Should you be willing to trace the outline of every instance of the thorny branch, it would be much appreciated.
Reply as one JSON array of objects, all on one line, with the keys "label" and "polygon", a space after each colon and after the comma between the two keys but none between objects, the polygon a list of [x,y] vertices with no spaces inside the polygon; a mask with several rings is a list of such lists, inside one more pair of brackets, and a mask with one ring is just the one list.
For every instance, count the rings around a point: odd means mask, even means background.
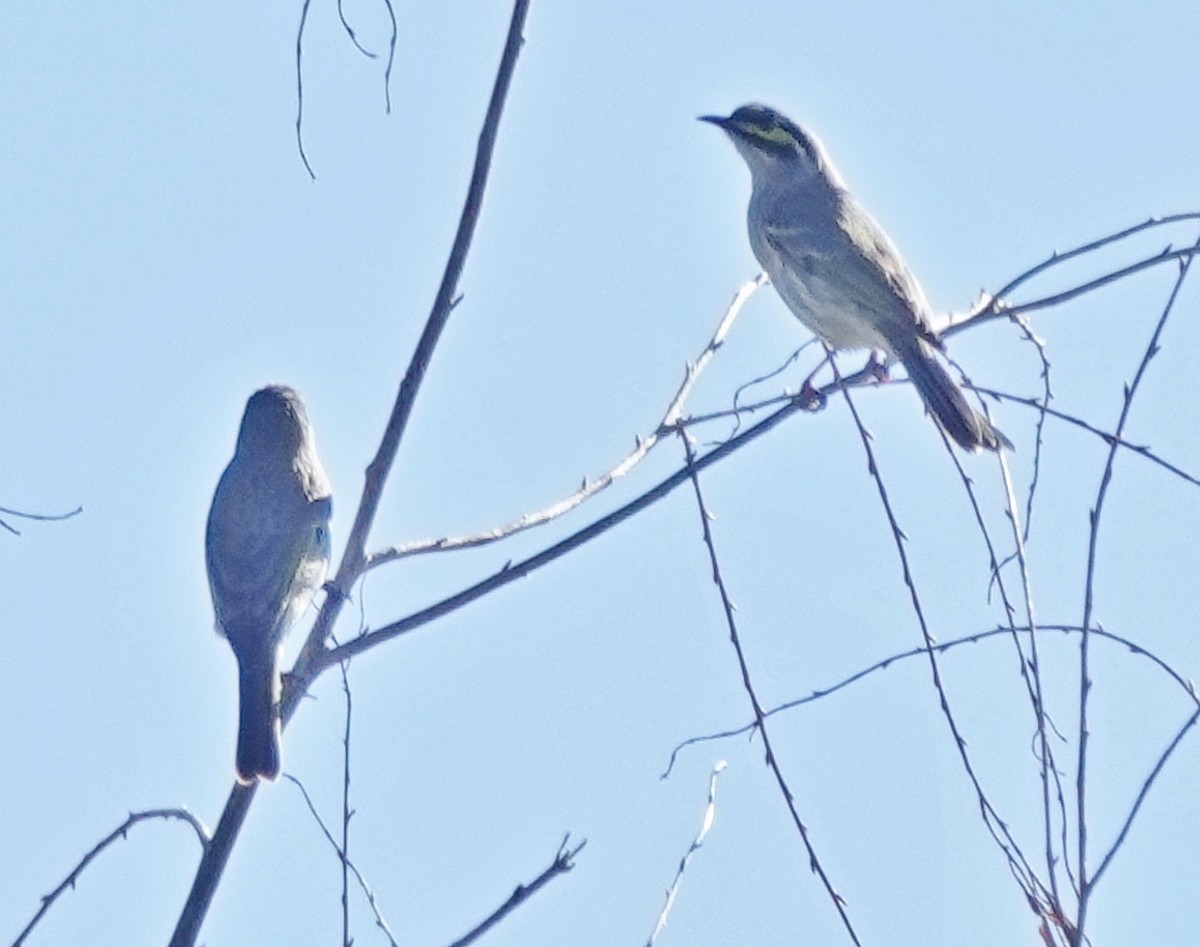
[{"label": "thorny branch", "polygon": [[704,499],[695,463],[696,459],[688,434],[682,431],[679,436],[683,444],[702,529],[703,541],[707,550],[712,570],[712,580],[718,589],[726,624],[739,666],[743,687],[749,699],[757,731],[761,737],[765,753],[765,761],[774,778],[807,854],[811,871],[817,875],[836,910],[849,937],[855,945],[862,945],[848,914],[846,902],[834,887],[832,881],[818,857],[806,827],[797,810],[794,795],[784,776],[767,731],[764,714],[753,684],[734,615],[735,607],[729,595],[721,570],[710,525],[712,518]]},{"label": "thorny branch", "polygon": [[[1100,524],[1106,498],[1112,482],[1119,445],[1112,443],[1109,448],[1097,493],[1090,515],[1081,640],[1079,651],[1079,705],[1078,758],[1076,770],[1076,834],[1077,852],[1075,869],[1079,888],[1077,917],[1070,933],[1072,947],[1084,947],[1087,914],[1093,882],[1088,873],[1087,856],[1088,825],[1086,816],[1087,790],[1086,780],[1089,742],[1088,703],[1092,683],[1089,667],[1090,626],[1092,621]],[[1137,393],[1151,361],[1158,352],[1163,331],[1189,271],[1193,256],[1181,257],[1178,275],[1140,360],[1132,382],[1125,386],[1123,402],[1113,437],[1120,438],[1123,434]],[[1177,739],[1167,751],[1167,756],[1191,726],[1191,722],[1181,730]],[[1200,249],[1200,238],[1191,249],[1193,253]],[[1130,819],[1140,804],[1140,799]]]},{"label": "thorny branch", "polygon": [[573,848],[568,848],[569,836],[564,836],[554,859],[537,877],[527,884],[517,886],[507,900],[482,922],[461,938],[453,942],[449,947],[464,947],[475,942],[519,906],[524,903],[552,880],[571,871],[574,867],[574,860],[586,844],[586,838]]},{"label": "thorny branch", "polygon": [[43,897],[41,906],[13,943],[12,947],[20,947],[28,936],[58,898],[69,888],[73,889],[82,873],[101,852],[117,840],[125,838],[131,828],[141,822],[157,819],[184,821],[191,826],[204,850],[210,846],[211,833],[201,821],[185,808],[168,808],[142,811],[130,814],[119,826],[93,846],[55,889]]},{"label": "thorny branch", "polygon": [[[814,690],[805,696],[786,701],[764,712],[764,716],[769,718],[831,696],[891,667],[926,655],[927,647],[919,646],[887,656],[853,673],[831,685]],[[1192,684],[1163,659],[1128,638],[1099,627],[1092,627],[1090,634],[1118,645],[1134,654],[1145,658],[1166,674],[1186,695],[1196,710],[1200,710],[1200,700]],[[689,746],[754,733],[757,729],[757,721],[749,722],[724,730],[685,739],[675,746],[661,778],[669,777],[681,752]],[[1000,636],[1009,637],[1014,629],[1007,626],[999,626],[981,632],[935,643],[933,648],[940,654]],[[1037,626],[1037,633],[1080,634],[1079,626],[1042,623]],[[1014,630],[1019,634],[1028,635],[1032,632],[1028,627],[1018,627]]]}]

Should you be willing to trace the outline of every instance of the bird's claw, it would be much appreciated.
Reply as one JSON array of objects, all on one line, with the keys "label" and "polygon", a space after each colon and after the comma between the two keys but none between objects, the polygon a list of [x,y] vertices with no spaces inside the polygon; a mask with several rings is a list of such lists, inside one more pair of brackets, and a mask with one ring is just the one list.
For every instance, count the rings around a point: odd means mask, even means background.
[{"label": "bird's claw", "polygon": [[823,409],[826,405],[827,400],[826,395],[816,389],[812,384],[810,379],[806,379],[799,392],[796,396],[796,400],[803,410],[816,412]]}]

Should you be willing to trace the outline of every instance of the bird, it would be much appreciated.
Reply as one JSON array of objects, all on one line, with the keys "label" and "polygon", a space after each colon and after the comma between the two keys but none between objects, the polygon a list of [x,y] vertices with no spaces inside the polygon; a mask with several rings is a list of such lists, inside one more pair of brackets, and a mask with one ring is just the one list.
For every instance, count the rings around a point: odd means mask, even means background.
[{"label": "bird", "polygon": [[259,389],[248,399],[239,428],[235,450],[216,487],[207,521],[205,543],[207,572],[217,631],[227,639],[237,660],[239,688],[239,724],[236,754],[237,780],[244,785],[277,778],[281,768],[279,699],[281,691],[279,662],[282,640],[324,581],[330,553],[331,486],[317,453],[313,431],[302,398],[290,387],[274,385]]},{"label": "bird", "polygon": [[747,103],[728,116],[706,115],[699,118],[723,130],[749,167],[753,181],[747,216],[752,251],[791,312],[831,350],[866,348],[901,362],[922,400],[944,431],[966,451],[1012,449],[1012,442],[971,405],[938,356],[945,346],[933,328],[930,307],[919,284],[886,234],[848,190],[819,139],[772,107]]}]

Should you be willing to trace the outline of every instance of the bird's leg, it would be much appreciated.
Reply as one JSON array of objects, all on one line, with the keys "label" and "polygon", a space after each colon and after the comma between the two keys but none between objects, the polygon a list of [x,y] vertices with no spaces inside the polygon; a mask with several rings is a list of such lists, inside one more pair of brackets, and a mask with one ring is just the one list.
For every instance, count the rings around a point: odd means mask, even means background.
[{"label": "bird's leg", "polygon": [[827,364],[831,363],[832,353],[826,346],[826,353],[823,358],[804,380],[797,398],[801,405],[807,410],[819,410],[824,407],[827,399],[824,394],[817,390],[813,384],[813,380],[822,368]]}]

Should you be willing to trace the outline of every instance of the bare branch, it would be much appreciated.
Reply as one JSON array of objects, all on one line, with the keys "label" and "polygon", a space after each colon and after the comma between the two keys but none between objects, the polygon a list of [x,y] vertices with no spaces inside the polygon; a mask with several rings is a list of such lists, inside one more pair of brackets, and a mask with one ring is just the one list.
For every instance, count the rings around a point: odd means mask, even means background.
[{"label": "bare branch", "polygon": [[[16,517],[32,521],[59,521],[71,518],[81,513],[83,508],[81,506],[62,514],[38,514],[0,507],[0,514]],[[21,535],[20,531],[0,518],[0,527],[15,535]]]},{"label": "bare branch", "polygon": [[11,947],[20,947],[60,895],[69,888],[73,889],[85,868],[106,848],[117,840],[125,838],[129,830],[138,823],[154,819],[179,820],[188,823],[194,831],[203,849],[207,849],[210,843],[210,833],[207,827],[195,816],[185,808],[166,808],[131,813],[121,824],[93,847],[68,874],[64,880],[51,892],[43,897],[41,906],[13,943]]},{"label": "bare branch", "polygon": [[351,42],[361,54],[368,58],[373,59],[377,59],[377,54],[365,48],[359,40],[357,36],[356,32],[346,18],[344,7],[344,0],[337,0],[336,6],[339,19],[344,31],[347,35]]},{"label": "bare branch", "polygon": [[993,295],[985,296],[978,305],[964,315],[952,318],[950,324],[940,332],[942,337],[947,338],[980,321],[985,321],[1030,311],[1059,303],[1133,273],[1159,264],[1171,258],[1192,255],[1196,250],[1188,250],[1173,254],[1169,250],[1145,259],[1121,270],[1112,272],[1093,281],[1068,290],[1066,295],[1059,294],[1029,303],[1011,307],[1004,301],[1013,292],[1028,281],[1052,268],[1154,228],[1192,220],[1200,220],[1200,212],[1185,212],[1148,220],[1087,243],[1062,253],[1055,252],[1049,258],[1018,275]]},{"label": "bare branch", "polygon": [[1048,416],[1068,423],[1100,438],[1110,445],[1114,445],[1131,452],[1161,467],[1183,480],[1195,486],[1200,486],[1200,477],[1190,473],[1153,452],[1148,446],[1136,444],[1102,429],[1078,417],[1047,406],[1036,398],[1017,396],[993,389],[979,387],[974,390],[1000,400],[1033,408]]},{"label": "bare branch", "polygon": [[[342,838],[340,848],[342,871],[343,942],[345,947],[351,946],[348,893],[349,847],[349,835],[352,812],[350,805],[351,770],[350,765],[351,733],[353,714],[353,700],[348,678],[349,662],[341,662],[340,667],[343,693],[345,700],[345,724],[343,736],[343,782],[342,805]],[[377,922],[386,929],[377,911],[376,913]],[[372,909],[376,907],[372,899]]]},{"label": "bare branch", "polygon": [[[465,606],[494,590],[526,576],[613,528],[666,496],[690,478],[689,470],[684,466],[628,503],[536,554],[518,562],[508,562],[499,571],[467,588],[417,612],[313,656],[310,672],[314,676],[334,663],[359,654],[386,641],[412,631]],[[794,399],[767,418],[696,460],[694,470],[698,472],[718,462],[804,408],[801,402]]]},{"label": "bare branch", "polygon": [[475,547],[489,544],[530,528],[546,524],[570,511],[625,476],[678,424],[687,398],[704,369],[723,343],[742,307],[756,289],[766,282],[766,273],[760,273],[739,289],[722,317],[712,337],[695,361],[686,367],[684,380],[668,405],[659,424],[653,432],[636,440],[635,449],[610,470],[595,478],[587,478],[576,492],[549,506],[488,530],[470,535],[416,541],[384,549],[370,555],[366,565],[368,570],[396,560],[425,553]]},{"label": "bare branch", "polygon": [[1147,797],[1152,786],[1162,771],[1170,757],[1178,747],[1186,735],[1200,719],[1200,707],[1198,707],[1185,722],[1165,749],[1144,782],[1116,838],[1091,878],[1091,887],[1093,891],[1114,857],[1125,841],[1133,822]]},{"label": "bare branch", "polygon": [[[353,874],[373,913],[377,927],[384,933],[392,947],[399,947],[394,935],[383,916],[375,894],[371,887],[352,860],[348,856],[346,849],[335,840],[331,832],[318,812],[304,784],[297,778],[285,772],[282,777],[294,784],[300,791],[309,811],[325,838],[336,854],[343,868],[343,872],[348,871]],[[344,930],[344,943],[349,943],[348,932]],[[343,886],[343,899],[347,892]]]},{"label": "bare branch", "polygon": [[[1088,700],[1092,684],[1089,673],[1089,631],[1094,605],[1094,589],[1100,522],[1114,471],[1118,447],[1114,442],[1109,448],[1090,519],[1079,665],[1079,720],[1078,759],[1076,772],[1077,860],[1076,869],[1079,887],[1078,913],[1071,934],[1072,947],[1081,947],[1085,942],[1086,920],[1092,886],[1087,869],[1087,808],[1086,779],[1089,736],[1088,721]],[[1189,271],[1194,252],[1200,251],[1199,238],[1188,255],[1181,256],[1177,278],[1144,351],[1132,382],[1126,385],[1122,406],[1114,435],[1121,438],[1132,409],[1133,401],[1151,360],[1159,351],[1162,334]],[[1180,731],[1180,739],[1190,724]],[[1140,796],[1130,820],[1140,803]]]},{"label": "bare branch", "polygon": [[586,844],[586,838],[572,849],[568,849],[569,835],[564,837],[552,862],[537,878],[525,885],[518,885],[509,898],[486,919],[461,938],[453,942],[449,947],[465,947],[477,940],[516,908],[533,896],[539,890],[555,878],[574,869],[574,860]]},{"label": "bare branch", "polygon": [[[929,662],[932,684],[964,770],[973,787],[985,826],[1004,855],[1012,873],[1030,900],[1041,900],[1043,887],[1004,820],[1000,817],[983,788],[967,750],[967,745],[952,711],[942,678],[937,656],[936,641],[929,628],[905,547],[906,537],[898,522],[871,444],[871,437],[864,425],[848,388],[843,386],[841,390],[859,432],[867,459],[869,475],[875,484],[893,539],[902,574],[902,580],[909,594],[911,608],[918,623],[925,646],[922,650]],[[958,463],[945,433],[941,432],[946,451]],[[996,456],[997,463],[1006,464],[1004,452],[1000,451]],[[830,363],[838,380],[836,363],[830,351]],[[970,485],[959,465],[960,474],[969,492]]]},{"label": "bare branch", "polygon": [[734,616],[735,606],[730,598],[721,572],[710,525],[712,517],[706,506],[700,485],[695,455],[688,434],[681,432],[679,436],[684,446],[692,485],[702,526],[703,539],[712,567],[712,580],[718,589],[727,626],[736,655],[744,688],[749,698],[757,729],[762,738],[765,754],[765,762],[772,773],[808,855],[810,870],[817,874],[837,912],[848,935],[855,945],[861,944],[847,911],[845,901],[836,890],[820,861],[795,804],[795,798],[781,770],[766,728],[764,715],[751,679]]},{"label": "bare branch", "polygon": [[699,832],[680,860],[675,876],[666,894],[665,901],[654,928],[647,942],[647,947],[652,947],[657,937],[666,926],[670,912],[678,892],[684,873],[693,854],[701,848],[713,824],[715,817],[715,794],[718,776],[728,765],[723,759],[715,765],[710,775],[707,801]]},{"label": "bare branch", "polygon": [[[768,718],[828,697],[896,664],[927,655],[927,647],[919,646],[885,657],[833,684],[813,691],[809,695],[784,702],[764,712]],[[1200,709],[1200,701],[1192,684],[1163,659],[1129,639],[1096,626],[1089,631],[1091,635],[1120,645],[1135,654],[1144,657],[1170,677],[1188,696],[1195,708]],[[753,733],[757,728],[757,721],[750,721],[737,727],[689,738],[678,743],[671,752],[667,767],[660,776],[664,779],[670,776],[680,753],[689,746]],[[1014,632],[1029,636],[1031,628],[999,626],[988,630],[942,642],[936,642],[933,647],[938,653],[945,653],[965,645],[971,645],[999,636],[1009,636]],[[1057,624],[1040,624],[1036,629],[1038,633],[1054,632],[1066,635],[1082,633],[1078,626]]]},{"label": "bare branch", "polygon": [[303,84],[302,61],[302,43],[307,21],[311,0],[302,0],[301,15],[297,30],[295,48],[297,99],[297,108],[295,122],[295,130],[297,146],[303,164],[311,179],[316,181],[316,175],[308,159],[304,148],[302,131],[303,123]]}]

